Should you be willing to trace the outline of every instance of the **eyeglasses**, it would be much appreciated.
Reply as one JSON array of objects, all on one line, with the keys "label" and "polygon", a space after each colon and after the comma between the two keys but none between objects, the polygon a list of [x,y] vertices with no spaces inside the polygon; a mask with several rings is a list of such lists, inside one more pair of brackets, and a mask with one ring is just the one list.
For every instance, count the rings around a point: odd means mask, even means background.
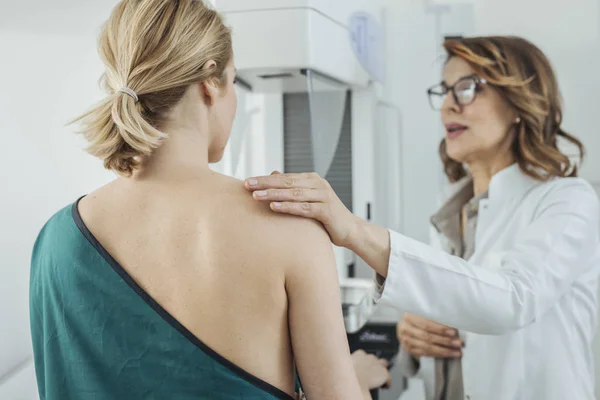
[{"label": "eyeglasses", "polygon": [[443,82],[432,87],[427,90],[429,101],[432,108],[437,111],[441,110],[443,103],[448,92],[452,93],[455,103],[461,107],[466,106],[474,102],[477,93],[481,91],[482,85],[487,84],[487,81],[475,75],[463,77],[452,86],[448,86]]}]

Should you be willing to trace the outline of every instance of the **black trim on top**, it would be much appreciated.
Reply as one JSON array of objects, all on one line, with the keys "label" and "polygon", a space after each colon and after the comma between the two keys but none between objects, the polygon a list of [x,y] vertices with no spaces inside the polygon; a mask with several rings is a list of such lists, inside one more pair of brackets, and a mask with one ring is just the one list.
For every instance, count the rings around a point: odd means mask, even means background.
[{"label": "black trim on top", "polygon": [[135,292],[140,297],[161,317],[170,325],[179,332],[190,342],[218,363],[222,365],[249,383],[269,394],[283,400],[295,400],[290,395],[244,370],[219,354],[205,344],[171,315],[161,306],[146,292],[142,289],[126,271],[108,252],[98,241],[89,230],[82,219],[78,209],[78,205],[83,196],[76,201],[72,207],[72,216],[76,225],[82,234],[106,261],[110,266]]}]

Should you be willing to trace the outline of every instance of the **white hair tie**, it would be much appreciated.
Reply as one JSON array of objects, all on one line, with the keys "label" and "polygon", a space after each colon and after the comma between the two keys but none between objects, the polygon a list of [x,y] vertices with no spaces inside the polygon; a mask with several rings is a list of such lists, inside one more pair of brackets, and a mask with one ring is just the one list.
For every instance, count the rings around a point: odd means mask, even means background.
[{"label": "white hair tie", "polygon": [[117,90],[117,91],[128,95],[134,99],[137,103],[139,100],[139,99],[135,91],[127,87],[122,87]]}]

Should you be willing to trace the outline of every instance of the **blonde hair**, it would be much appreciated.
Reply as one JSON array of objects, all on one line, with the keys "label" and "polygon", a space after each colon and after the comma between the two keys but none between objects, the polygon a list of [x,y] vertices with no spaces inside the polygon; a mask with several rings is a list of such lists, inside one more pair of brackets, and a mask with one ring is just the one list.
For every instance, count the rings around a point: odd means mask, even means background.
[{"label": "blonde hair", "polygon": [[[211,80],[221,84],[226,81],[225,70],[232,57],[231,33],[217,12],[209,8],[200,0],[122,0],[115,8],[103,28],[99,41],[99,52],[106,68],[101,80],[104,88],[109,94],[100,104],[72,122],[82,121],[83,127],[81,132],[89,143],[88,152],[104,161],[104,166],[122,175],[129,176],[139,167],[144,157],[149,157],[168,135],[159,129],[169,110],[179,102],[191,84]],[[216,67],[208,69],[202,67],[210,60],[216,61]],[[129,88],[138,96],[139,100],[119,89]]]},{"label": "blonde hair", "polygon": [[[549,61],[542,51],[528,41],[518,37],[480,37],[446,40],[444,46],[449,58],[458,57],[466,61],[474,70],[479,77],[483,78],[499,91],[519,115],[520,119],[516,127],[516,136],[512,148],[517,161],[522,171],[535,179],[544,181],[554,177],[566,177],[577,176],[577,166],[558,148],[558,139],[562,138],[578,148],[581,162],[584,155],[584,146],[579,140],[562,129],[562,114],[561,99],[556,77]],[[439,149],[445,172],[452,183],[467,175],[462,164],[450,158],[447,153],[444,139]]]}]

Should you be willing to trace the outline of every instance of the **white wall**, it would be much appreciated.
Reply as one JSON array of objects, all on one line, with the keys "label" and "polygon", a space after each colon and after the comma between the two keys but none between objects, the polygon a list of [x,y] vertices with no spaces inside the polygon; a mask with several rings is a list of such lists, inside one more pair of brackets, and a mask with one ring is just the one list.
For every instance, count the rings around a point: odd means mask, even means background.
[{"label": "white wall", "polygon": [[440,176],[441,166],[436,150],[440,140],[438,114],[430,109],[425,89],[439,80],[439,64],[436,60],[435,18],[424,14],[420,6],[387,6],[385,12],[387,62],[385,91],[387,100],[399,107],[402,114],[402,150],[401,159],[403,188],[402,199],[402,221],[403,233],[422,241],[428,241],[428,226],[429,216],[435,211],[438,193],[440,189]]},{"label": "white wall", "polygon": [[29,331],[28,294],[29,261],[34,240],[42,225],[52,214],[87,192],[111,180],[113,175],[105,171],[100,162],[80,150],[83,142],[66,123],[97,101],[102,96],[97,83],[103,69],[96,52],[96,37],[101,20],[107,16],[111,4],[98,2],[83,8],[82,1],[56,8],[62,12],[51,9],[46,2],[37,5],[14,2],[9,5],[2,1],[0,16],[0,134],[3,142],[0,148],[0,180],[2,189],[0,199],[0,321],[0,399],[36,399],[34,374],[31,362],[31,347]]}]

